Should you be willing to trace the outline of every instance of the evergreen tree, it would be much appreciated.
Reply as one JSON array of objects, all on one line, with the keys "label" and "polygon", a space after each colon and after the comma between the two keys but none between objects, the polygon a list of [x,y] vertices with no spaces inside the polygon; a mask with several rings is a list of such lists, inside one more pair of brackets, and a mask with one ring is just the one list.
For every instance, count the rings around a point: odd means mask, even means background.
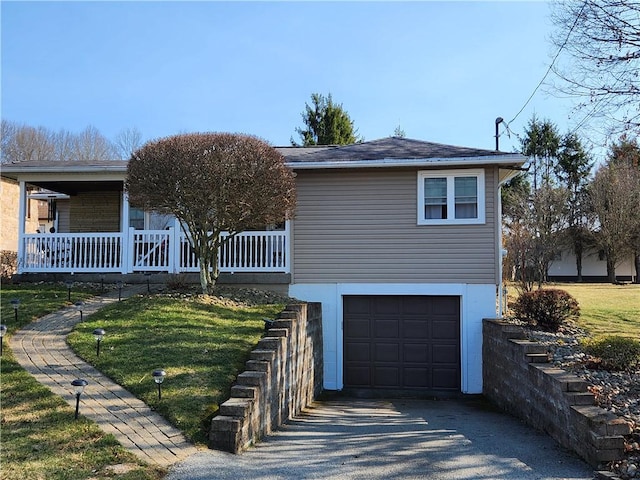
[{"label": "evergreen tree", "polygon": [[[326,97],[321,94],[314,93],[311,96],[312,105],[305,104],[305,111],[301,114],[305,128],[296,128],[296,132],[300,135],[302,141],[301,146],[324,145],[345,145],[363,141],[363,138],[358,137],[353,122],[341,104],[334,103],[331,94]],[[291,138],[292,145],[296,146],[300,145]]]}]

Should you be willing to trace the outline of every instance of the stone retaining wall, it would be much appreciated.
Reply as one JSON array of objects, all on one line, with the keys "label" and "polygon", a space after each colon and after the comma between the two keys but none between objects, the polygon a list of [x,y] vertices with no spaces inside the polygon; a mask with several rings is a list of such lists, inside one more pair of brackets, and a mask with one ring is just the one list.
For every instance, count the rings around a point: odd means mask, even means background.
[{"label": "stone retaining wall", "polygon": [[220,406],[219,415],[212,420],[209,436],[209,447],[236,453],[240,452],[299,413],[321,393],[323,382],[322,316],[320,303],[290,304],[276,318],[251,354],[245,371],[238,376],[236,383],[231,390],[231,398]]},{"label": "stone retaining wall", "polygon": [[561,445],[576,452],[591,465],[622,458],[624,447],[623,435],[630,434],[630,426],[623,419],[595,405],[595,398],[587,389],[587,383],[575,375],[549,365],[547,349],[544,345],[526,340],[524,332],[521,327],[501,321],[485,319],[483,325],[483,394],[503,409],[520,418],[533,427],[546,432]]}]

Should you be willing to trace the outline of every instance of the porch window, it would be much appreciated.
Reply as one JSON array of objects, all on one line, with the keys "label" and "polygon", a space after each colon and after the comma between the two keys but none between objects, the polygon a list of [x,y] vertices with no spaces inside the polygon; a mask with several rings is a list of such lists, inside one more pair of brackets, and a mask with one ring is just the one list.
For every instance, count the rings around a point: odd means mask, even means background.
[{"label": "porch window", "polygon": [[438,171],[418,171],[418,225],[471,224],[480,224],[485,222],[484,189],[484,171],[479,169],[474,170]]},{"label": "porch window", "polygon": [[134,228],[137,230],[145,230],[145,215],[142,209],[135,208],[131,207],[129,211],[129,226]]},{"label": "porch window", "polygon": [[129,226],[134,228],[137,230],[163,230],[173,225],[174,216],[169,215],[165,215],[152,212],[146,212],[142,209],[131,207],[129,213]]}]

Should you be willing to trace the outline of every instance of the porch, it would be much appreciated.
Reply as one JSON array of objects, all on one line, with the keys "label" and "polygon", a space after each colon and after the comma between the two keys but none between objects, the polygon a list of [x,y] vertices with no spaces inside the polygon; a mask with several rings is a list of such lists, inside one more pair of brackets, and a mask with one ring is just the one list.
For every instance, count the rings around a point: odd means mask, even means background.
[{"label": "porch", "polygon": [[[182,273],[199,273],[199,264],[182,229],[173,227],[162,230],[140,230],[130,228],[123,232],[93,233],[50,233],[22,234],[19,239],[18,274],[39,273],[110,273],[128,274],[145,272]],[[289,228],[288,222],[284,230],[272,231],[247,231],[231,237],[224,233],[219,256],[219,272],[232,273],[240,272],[263,273],[290,273]]]}]

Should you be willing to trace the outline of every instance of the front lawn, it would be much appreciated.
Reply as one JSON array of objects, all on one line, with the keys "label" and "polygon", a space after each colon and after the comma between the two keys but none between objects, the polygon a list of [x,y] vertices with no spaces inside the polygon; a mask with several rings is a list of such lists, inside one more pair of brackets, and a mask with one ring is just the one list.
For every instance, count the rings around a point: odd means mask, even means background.
[{"label": "front lawn", "polygon": [[[133,298],[107,306],[77,326],[69,341],[79,354],[158,411],[197,443],[206,443],[207,419],[219,403],[226,400],[232,382],[243,368],[249,352],[263,333],[263,317],[274,318],[283,305],[248,306],[223,299],[215,302],[201,297],[179,296],[145,296]],[[125,480],[159,480],[167,472],[159,467],[144,464],[120,445],[113,436],[102,432],[97,425],[81,415],[77,421],[73,419],[73,408],[38,382],[17,364],[5,338],[3,355],[0,361],[0,408],[0,467],[2,480],[46,479],[51,480],[104,480],[115,477]],[[67,298],[68,292],[63,284],[24,284],[20,285],[2,285],[2,322],[8,326],[9,335],[32,320],[89,297],[96,292],[79,284],[73,286],[71,302]],[[168,374],[162,386],[162,400],[158,402],[156,385],[150,375],[155,368],[163,368]],[[96,359],[96,344],[91,331],[99,327],[106,330],[100,356]],[[10,301],[13,297],[21,299],[16,323]]]},{"label": "front lawn", "polygon": [[[605,335],[618,335],[640,339],[640,285],[636,284],[622,285],[583,283],[554,283],[546,285],[542,288],[556,288],[564,290],[571,294],[578,302],[581,310],[581,314],[578,323],[594,336]],[[515,294],[512,298],[516,298]]]},{"label": "front lawn", "polygon": [[[164,476],[164,469],[144,464],[121,446],[112,435],[102,432],[96,424],[81,416],[78,420],[74,420],[74,409],[39,383],[16,362],[5,338],[3,354],[0,360],[0,439],[2,446],[0,450],[0,471],[3,480],[45,479],[50,480],[107,480],[116,476],[111,468],[116,466],[128,470],[117,477],[124,480],[158,480]],[[2,284],[1,308],[2,322],[8,326],[9,333],[13,333],[20,327],[39,317],[68,305],[68,292],[64,284],[35,284],[12,285]],[[71,303],[85,299],[94,293],[90,287],[73,286]],[[10,302],[12,298],[19,298],[18,322],[15,321],[14,311]]]},{"label": "front lawn", "polygon": [[[76,326],[67,340],[76,353],[156,410],[182,431],[195,443],[207,443],[206,433],[211,415],[228,396],[232,382],[243,369],[249,353],[264,332],[264,317],[272,318],[282,309],[282,305],[249,306],[213,297],[187,296],[152,296],[135,297],[109,305]],[[162,385],[161,401],[151,373],[157,369],[165,369],[167,376]],[[96,357],[96,342],[92,334],[95,328],[102,328],[107,332],[102,342],[100,355]]]}]

